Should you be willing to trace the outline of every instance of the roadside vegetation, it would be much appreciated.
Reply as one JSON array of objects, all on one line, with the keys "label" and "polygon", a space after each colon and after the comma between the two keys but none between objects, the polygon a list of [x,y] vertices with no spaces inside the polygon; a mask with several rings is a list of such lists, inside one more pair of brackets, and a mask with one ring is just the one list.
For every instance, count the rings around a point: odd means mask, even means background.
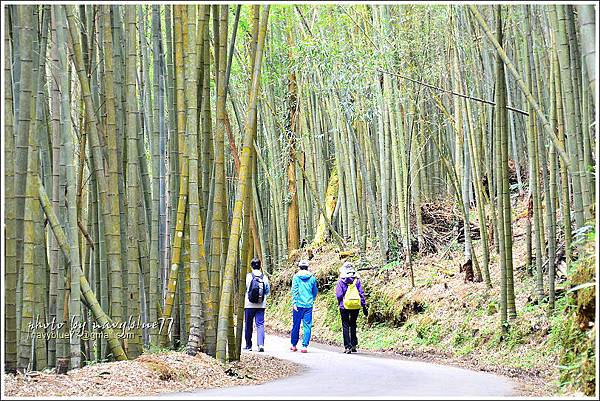
[{"label": "roadside vegetation", "polygon": [[[590,226],[588,231],[577,236],[574,253],[577,259],[568,267],[563,263],[557,291],[556,312],[549,317],[547,299],[540,303],[535,296],[536,279],[522,266],[516,266],[515,296],[518,312],[507,333],[503,333],[498,324],[498,287],[488,289],[484,283],[464,282],[465,275],[459,271],[462,256],[460,244],[456,244],[442,254],[431,254],[416,258],[413,265],[416,287],[412,289],[406,272],[377,264],[376,255],[341,252],[332,244],[302,250],[312,255],[311,268],[318,279],[320,292],[315,305],[313,334],[317,341],[340,346],[342,342],[342,328],[334,289],[339,273],[339,268],[345,260],[351,260],[359,271],[369,304],[369,318],[361,316],[358,321],[359,349],[389,352],[409,357],[453,363],[477,369],[491,371],[540,384],[546,394],[568,394],[593,395],[595,390],[595,339],[596,327],[594,323],[595,293],[595,231]],[[289,282],[296,266],[291,264],[276,272],[272,280],[274,292],[267,313],[267,322],[272,329],[286,334],[291,326]],[[493,281],[498,280],[497,260],[492,257],[490,268]],[[524,251],[524,242],[515,242],[515,255]],[[515,236],[524,228],[524,223],[515,224]]]}]

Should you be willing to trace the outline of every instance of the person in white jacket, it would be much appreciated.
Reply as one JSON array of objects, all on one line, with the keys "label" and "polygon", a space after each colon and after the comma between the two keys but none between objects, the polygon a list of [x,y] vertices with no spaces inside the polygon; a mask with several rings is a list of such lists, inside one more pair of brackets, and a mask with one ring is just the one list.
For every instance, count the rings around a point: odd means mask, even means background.
[{"label": "person in white jacket", "polygon": [[253,321],[256,321],[258,352],[264,352],[265,331],[264,328],[264,316],[267,298],[270,293],[270,287],[268,277],[262,270],[260,260],[254,257],[251,261],[252,271],[246,275],[245,316],[245,341],[246,345],[244,350],[251,351],[252,347]]}]

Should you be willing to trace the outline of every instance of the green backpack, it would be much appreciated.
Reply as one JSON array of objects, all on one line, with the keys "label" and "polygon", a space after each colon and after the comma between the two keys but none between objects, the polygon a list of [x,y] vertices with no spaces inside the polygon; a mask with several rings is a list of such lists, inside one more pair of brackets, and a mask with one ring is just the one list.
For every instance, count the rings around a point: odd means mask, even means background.
[{"label": "green backpack", "polygon": [[356,284],[354,280],[348,287],[343,299],[343,304],[345,309],[350,310],[355,310],[360,309],[361,305],[361,301],[359,292],[356,286]]}]

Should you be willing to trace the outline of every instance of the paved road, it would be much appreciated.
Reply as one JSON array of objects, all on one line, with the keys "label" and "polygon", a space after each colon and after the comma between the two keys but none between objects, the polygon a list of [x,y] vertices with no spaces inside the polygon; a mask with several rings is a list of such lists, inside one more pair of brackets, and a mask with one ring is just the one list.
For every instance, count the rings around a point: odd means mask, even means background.
[{"label": "paved road", "polygon": [[467,396],[471,397],[490,396],[507,396],[516,395],[516,391],[512,383],[507,379],[496,375],[429,363],[386,357],[375,354],[360,352],[348,355],[333,347],[317,345],[311,345],[307,354],[289,351],[289,339],[268,335],[266,341],[265,354],[292,361],[305,365],[305,370],[298,375],[258,385],[239,386],[180,393],[162,394],[169,397],[186,398],[227,398],[236,397],[263,398],[267,396],[301,397],[334,396],[416,396],[420,397],[433,396]]}]

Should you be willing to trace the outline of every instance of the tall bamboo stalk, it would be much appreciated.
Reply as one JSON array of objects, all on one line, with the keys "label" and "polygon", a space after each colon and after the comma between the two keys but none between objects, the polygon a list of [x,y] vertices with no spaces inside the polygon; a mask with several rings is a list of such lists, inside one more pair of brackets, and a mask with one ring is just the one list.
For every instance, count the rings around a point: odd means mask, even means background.
[{"label": "tall bamboo stalk", "polygon": [[[16,230],[15,213],[16,209],[15,194],[15,163],[4,163],[5,193],[5,271],[4,275],[5,285],[5,302],[4,325],[5,346],[4,351],[5,371],[15,373],[17,366],[17,334],[16,297],[17,277],[16,254]],[[15,150],[13,97],[12,90],[12,60],[11,47],[9,39],[9,24],[5,22],[4,39],[4,99],[5,103],[4,120],[4,160],[14,160]]]},{"label": "tall bamboo stalk", "polygon": [[212,223],[210,272],[209,276],[210,282],[210,299],[213,315],[207,322],[207,350],[209,355],[216,355],[217,331],[216,322],[218,317],[219,301],[221,290],[221,263],[223,240],[225,236],[226,218],[223,213],[225,200],[225,171],[224,148],[225,122],[225,74],[227,55],[226,50],[228,11],[228,6],[221,6],[219,13],[219,46],[215,50],[215,60],[218,59],[217,70],[217,79],[216,130],[214,136],[214,153],[215,167],[213,201]]},{"label": "tall bamboo stalk", "polygon": [[[120,344],[117,336],[113,329],[113,323],[100,306],[84,274],[80,270],[80,290],[95,318],[106,335],[108,344],[113,355],[116,360],[126,360],[127,358]],[[46,216],[68,264],[71,264],[71,250],[68,244],[67,237],[62,228],[61,224],[52,209],[45,190],[38,179],[38,184],[37,195]],[[60,354],[57,349],[57,356]]]},{"label": "tall bamboo stalk", "polygon": [[[199,230],[201,233],[200,210],[198,165],[197,100],[197,91],[191,90],[187,92],[187,127],[186,131],[187,137],[187,149],[189,156],[188,167],[189,171],[188,192],[189,211],[190,269],[190,318],[189,329],[188,354],[195,355],[200,345],[201,309],[200,286],[200,249],[203,245],[203,238],[199,238]],[[186,87],[193,88],[198,86],[197,78],[196,29],[196,5],[187,5],[187,28],[188,36],[186,54],[187,55],[185,70]]]},{"label": "tall bamboo stalk", "polygon": [[74,7],[69,5],[66,9],[69,31],[69,40],[71,55],[79,80],[85,107],[85,115],[89,123],[92,154],[96,162],[95,165],[96,169],[95,174],[100,190],[100,207],[102,211],[106,229],[108,253],[111,276],[111,317],[118,322],[122,319],[122,298],[121,243],[119,226],[111,214],[111,206],[109,196],[109,187],[104,170],[104,158],[101,146],[101,134],[98,130],[95,109],[92,102],[89,81],[84,68],[84,64],[79,37],[79,30],[74,14]]},{"label": "tall bamboo stalk", "polygon": [[[139,292],[140,260],[139,256],[138,239],[140,235],[144,235],[140,230],[138,216],[140,197],[140,188],[139,183],[140,173],[138,165],[138,148],[137,144],[139,134],[137,120],[136,83],[136,18],[134,6],[125,7],[127,28],[127,59],[126,68],[127,110],[127,208],[128,258],[127,270],[128,276],[128,302],[127,309],[128,321],[136,321],[140,315]],[[130,358],[134,358],[141,354],[142,350],[139,340],[139,326],[134,326],[131,330],[132,337],[128,342],[128,347],[127,351]]]},{"label": "tall bamboo stalk", "polygon": [[[34,218],[36,214],[34,208],[36,203],[33,183],[38,173],[37,142],[35,133],[31,133],[35,126],[31,122],[30,116],[35,115],[35,98],[33,94],[32,84],[35,79],[35,74],[31,74],[31,80],[26,80],[24,70],[22,76],[23,81],[21,85],[19,123],[20,135],[26,131],[28,142],[26,150],[28,154],[23,184],[24,198],[21,203],[23,207],[22,246],[22,259],[20,268],[22,277],[22,301],[20,325],[20,339],[18,353],[19,357],[17,366],[19,370],[26,370],[35,369],[31,355],[34,333],[29,326],[34,317],[34,287],[35,267],[33,258],[35,244],[34,239],[35,231]],[[34,19],[34,6],[29,6],[21,11],[21,38],[25,39],[25,43],[32,43],[31,47],[27,45],[22,54],[21,64],[25,67],[32,62],[33,34],[33,26],[38,23]],[[15,185],[19,185],[18,177]],[[16,233],[19,239],[20,233]]]},{"label": "tall bamboo stalk", "polygon": [[255,130],[253,128],[256,123],[256,108],[259,86],[261,65],[265,40],[269,10],[269,6],[264,6],[259,32],[252,78],[252,90],[249,97],[243,146],[240,162],[240,171],[237,185],[236,200],[233,215],[231,230],[219,307],[216,350],[216,356],[218,360],[225,362],[228,328],[230,322],[234,280],[234,269],[237,258],[240,234],[242,212],[247,193],[248,175],[251,171],[250,158],[250,148],[253,143]]}]

